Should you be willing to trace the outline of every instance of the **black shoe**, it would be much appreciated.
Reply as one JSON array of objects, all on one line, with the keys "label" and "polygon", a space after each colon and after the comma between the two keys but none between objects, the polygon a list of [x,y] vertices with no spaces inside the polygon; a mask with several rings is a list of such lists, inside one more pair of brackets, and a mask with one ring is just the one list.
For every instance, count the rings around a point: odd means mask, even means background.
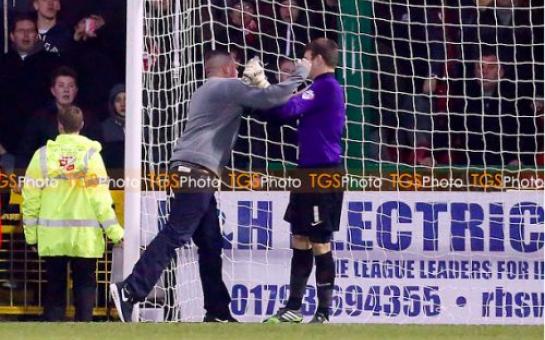
[{"label": "black shoe", "polygon": [[238,323],[239,321],[233,317],[232,316],[231,314],[222,315],[218,315],[211,313],[207,312],[204,317],[203,322],[207,322],[228,323],[232,323],[230,322]]},{"label": "black shoe", "polygon": [[312,319],[309,323],[310,324],[320,324],[327,323],[329,322],[329,318],[327,314],[320,312],[316,312],[316,313]]},{"label": "black shoe", "polygon": [[123,285],[123,283],[111,283],[110,286],[110,294],[113,301],[118,312],[120,318],[122,322],[132,322],[132,315],[134,304],[135,304],[128,291]]}]

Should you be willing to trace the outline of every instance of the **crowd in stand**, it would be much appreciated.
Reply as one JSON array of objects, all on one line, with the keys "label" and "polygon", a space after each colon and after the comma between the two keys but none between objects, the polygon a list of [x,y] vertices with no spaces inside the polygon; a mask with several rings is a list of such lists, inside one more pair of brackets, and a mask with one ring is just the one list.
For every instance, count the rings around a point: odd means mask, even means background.
[{"label": "crowd in stand", "polygon": [[[366,159],[384,162],[424,165],[471,165],[491,167],[543,165],[543,11],[537,0],[393,0],[372,2],[368,13],[359,13],[363,17],[371,18],[373,54],[368,55],[375,70],[372,88],[375,98],[368,106],[376,111],[365,119],[371,130],[365,137]],[[25,168],[34,150],[56,135],[56,112],[64,106],[77,104],[85,114],[84,134],[104,143],[104,159],[109,169],[120,169],[123,165],[122,149],[124,130],[124,112],[125,14],[126,0],[21,0],[10,3],[9,33],[2,46],[9,45],[8,52],[0,56],[0,166],[7,170]],[[204,28],[205,48],[227,48],[241,65],[257,54],[266,64],[270,81],[279,81],[293,69],[293,59],[298,57],[307,42],[321,35],[340,40],[339,0],[310,1],[296,0],[267,1],[245,0],[208,0],[202,12],[212,16],[212,29]],[[297,138],[293,124],[277,125],[250,120],[242,125],[240,142],[235,151],[235,167],[265,167],[265,159],[295,162]],[[148,4],[166,12],[174,11],[170,0],[157,0]],[[170,46],[155,44],[156,53],[159,59]],[[160,106],[151,119],[162,119],[163,110]],[[149,70],[157,60],[145,59],[145,69]],[[176,138],[165,133],[170,141]]]},{"label": "crowd in stand", "polygon": [[6,172],[16,171],[22,174],[34,152],[49,140],[57,136],[57,112],[74,104],[83,110],[85,118],[84,135],[102,142],[104,149],[103,153],[107,166],[111,168],[121,168],[123,158],[113,154],[123,146],[125,107],[124,103],[125,53],[125,30],[126,0],[104,0],[96,1],[74,0],[30,0],[2,3],[2,8],[7,5],[10,11],[7,22],[1,23],[9,30],[2,35],[2,46],[9,46],[0,56],[0,167]]},{"label": "crowd in stand", "polygon": [[378,77],[377,96],[379,111],[374,139],[376,148],[371,158],[408,164],[478,166],[502,168],[507,165],[523,167],[543,166],[543,2],[523,0],[414,0],[409,7],[406,1],[398,0],[389,2],[377,2],[374,7],[376,18],[375,27]]},{"label": "crowd in stand", "polygon": [[[373,54],[368,56],[375,71],[371,88],[375,94],[374,113],[366,116],[367,125],[374,126],[366,137],[366,159],[383,163],[418,165],[483,166],[490,168],[543,166],[543,3],[528,0],[393,0],[372,2],[369,12],[359,14],[372,19]],[[289,68],[289,61],[301,55],[301,50],[308,41],[319,36],[326,36],[338,40],[341,25],[339,2],[335,0],[309,2],[293,0],[277,1],[274,6],[267,2],[214,0],[214,12],[216,27],[209,39],[228,49],[241,64],[256,54],[264,60],[270,72],[269,77],[277,80],[283,66]],[[239,144],[235,150],[235,167],[265,167],[264,157],[294,162],[296,138],[293,127],[270,124],[265,128],[251,119],[248,124],[243,124]]]}]

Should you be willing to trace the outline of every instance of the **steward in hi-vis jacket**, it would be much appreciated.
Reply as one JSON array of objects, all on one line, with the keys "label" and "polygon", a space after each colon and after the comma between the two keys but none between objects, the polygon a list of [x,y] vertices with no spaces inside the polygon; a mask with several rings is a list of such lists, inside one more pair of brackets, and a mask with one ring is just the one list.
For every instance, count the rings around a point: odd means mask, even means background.
[{"label": "steward in hi-vis jacket", "polygon": [[66,283],[67,263],[71,266],[76,314],[75,321],[91,321],[96,292],[96,261],[103,256],[105,249],[104,234],[116,244],[122,239],[124,231],[117,221],[112,205],[112,199],[109,191],[106,170],[100,154],[101,144],[78,134],[83,126],[83,115],[79,108],[73,106],[60,111],[58,115],[59,133],[58,137],[36,151],[26,171],[22,208],[25,238],[28,245],[37,245],[38,254],[45,259],[47,282],[44,305],[44,320],[49,321],[64,321],[66,302]]}]

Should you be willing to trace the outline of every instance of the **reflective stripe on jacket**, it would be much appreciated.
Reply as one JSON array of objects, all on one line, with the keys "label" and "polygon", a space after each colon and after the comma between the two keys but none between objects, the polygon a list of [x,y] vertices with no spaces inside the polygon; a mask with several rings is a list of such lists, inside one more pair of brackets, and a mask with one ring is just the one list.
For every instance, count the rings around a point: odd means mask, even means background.
[{"label": "reflective stripe on jacket", "polygon": [[22,193],[23,197],[22,211],[25,237],[28,244],[37,244],[39,256],[65,256],[91,258],[102,257],[105,249],[104,233],[114,242],[118,242],[123,236],[123,229],[117,221],[112,205],[112,199],[109,191],[106,170],[100,154],[101,144],[76,134],[60,134],[55,141],[48,141],[47,145],[36,151],[27,169]]}]

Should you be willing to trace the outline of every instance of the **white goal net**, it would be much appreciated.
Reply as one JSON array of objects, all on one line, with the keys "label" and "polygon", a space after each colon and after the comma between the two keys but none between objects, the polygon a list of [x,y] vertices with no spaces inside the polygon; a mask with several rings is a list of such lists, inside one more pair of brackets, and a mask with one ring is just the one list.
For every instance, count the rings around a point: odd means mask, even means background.
[{"label": "white goal net", "polygon": [[[349,177],[339,232],[335,234],[334,251],[337,273],[331,320],[340,322],[459,323],[543,323],[543,119],[543,1],[528,0],[196,0],[143,0],[143,51],[132,51],[134,59],[143,54],[142,125],[133,126],[129,115],[126,128],[140,130],[143,143],[132,148],[141,158],[143,182],[139,242],[124,245],[141,251],[168,218],[170,192],[159,185],[158,175],[166,172],[174,143],[183,131],[191,95],[204,81],[203,57],[206,50],[224,48],[242,65],[254,55],[264,60],[270,82],[277,82],[293,69],[293,59],[302,56],[305,45],[312,39],[324,36],[339,42],[340,54],[337,78],[345,90],[347,117],[343,141],[343,165]],[[297,164],[297,122],[268,124],[250,111],[244,114],[238,141],[225,172],[225,189],[218,193],[220,221],[224,236],[223,275],[233,299],[231,307],[234,316],[245,321],[261,321],[281,307],[289,295],[289,226],[282,220],[289,193],[283,188],[260,187],[255,176],[285,177]],[[204,314],[195,248],[190,245],[180,251],[142,307],[141,320],[200,321]],[[305,318],[313,313],[317,304],[312,275],[302,307]]]}]

